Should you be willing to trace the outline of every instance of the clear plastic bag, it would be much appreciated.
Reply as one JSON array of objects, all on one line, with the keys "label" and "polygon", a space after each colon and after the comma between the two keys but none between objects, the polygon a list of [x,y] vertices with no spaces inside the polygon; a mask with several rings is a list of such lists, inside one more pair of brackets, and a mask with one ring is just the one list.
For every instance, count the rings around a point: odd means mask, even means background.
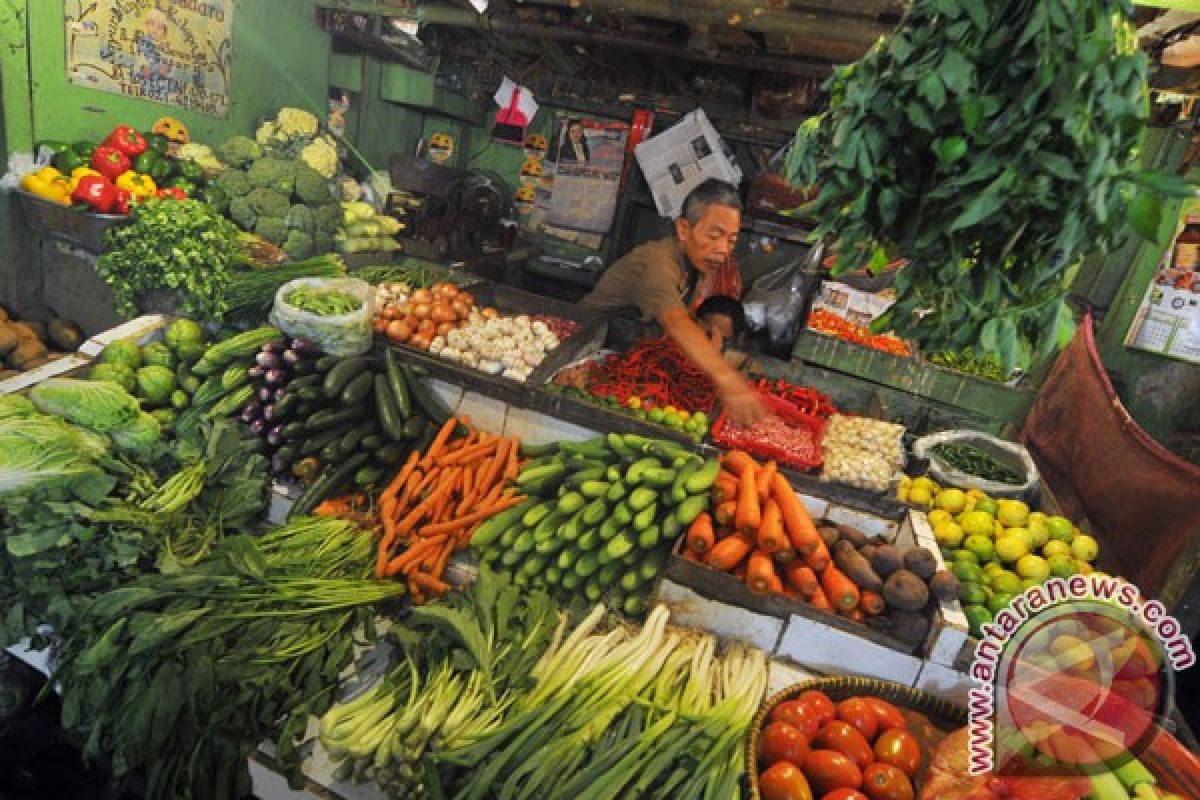
[{"label": "clear plastic bag", "polygon": [[[930,464],[929,473],[940,485],[978,489],[993,497],[1012,498],[1033,502],[1037,500],[1040,489],[1040,478],[1036,465],[1027,449],[1022,445],[997,438],[977,431],[965,430],[951,430],[928,435],[916,440],[913,445],[913,453],[916,458],[928,459]],[[973,446],[997,461],[1019,473],[1025,479],[1021,485],[1016,485],[991,481],[960,470],[942,461],[932,450],[939,444],[963,444]]]},{"label": "clear plastic bag", "polygon": [[809,298],[819,279],[820,258],[825,249],[819,243],[810,252],[803,266],[797,264],[785,265],[763,275],[756,280],[746,294],[744,306],[750,328],[757,330],[766,327],[772,347],[777,349],[788,348],[793,344],[802,324]]},{"label": "clear plastic bag", "polygon": [[54,154],[53,150],[44,146],[39,148],[36,156],[27,152],[14,152],[10,154],[7,164],[7,171],[0,179],[0,190],[11,191],[19,187],[23,178],[28,174],[36,171],[50,164]]},{"label": "clear plastic bag", "polygon": [[[275,294],[274,305],[269,318],[271,323],[290,336],[308,338],[318,345],[324,353],[339,356],[358,355],[370,349],[373,338],[371,323],[373,311],[373,291],[369,284],[357,278],[302,278],[285,283]],[[361,301],[360,307],[353,312],[343,315],[323,316],[292,306],[287,299],[293,291],[302,287],[347,292]]]}]

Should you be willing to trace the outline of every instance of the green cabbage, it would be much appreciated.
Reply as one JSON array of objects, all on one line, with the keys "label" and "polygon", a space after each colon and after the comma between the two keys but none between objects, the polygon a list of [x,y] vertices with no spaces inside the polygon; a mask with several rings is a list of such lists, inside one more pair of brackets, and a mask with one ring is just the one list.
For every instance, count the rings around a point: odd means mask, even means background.
[{"label": "green cabbage", "polygon": [[132,392],[136,386],[136,375],[134,369],[125,364],[119,363],[98,363],[89,371],[88,378],[93,381],[110,381],[118,384],[127,391]]},{"label": "green cabbage", "polygon": [[66,378],[50,378],[30,390],[30,398],[40,411],[66,419],[91,430],[103,433],[129,425],[136,420],[140,412],[139,402],[117,383],[106,381],[91,381]]},{"label": "green cabbage", "polygon": [[127,426],[111,431],[110,435],[114,443],[119,450],[141,456],[152,456],[162,440],[162,427],[157,417],[149,413],[142,412],[133,423]]},{"label": "green cabbage", "polygon": [[173,370],[163,366],[150,365],[142,367],[136,374],[138,394],[154,406],[164,406],[169,404],[171,394],[175,388],[175,374]]},{"label": "green cabbage", "polygon": [[142,354],[143,364],[148,366],[153,365],[171,368],[175,368],[175,355],[165,342],[154,342],[143,347],[141,352]]},{"label": "green cabbage", "polygon": [[99,355],[99,362],[104,363],[112,363],[123,364],[134,370],[138,369],[142,364],[140,349],[137,344],[129,341],[121,340],[108,344]]},{"label": "green cabbage", "polygon": [[31,416],[37,413],[36,409],[32,402],[27,398],[23,396],[12,394],[0,396],[0,419],[15,417],[26,417]]}]

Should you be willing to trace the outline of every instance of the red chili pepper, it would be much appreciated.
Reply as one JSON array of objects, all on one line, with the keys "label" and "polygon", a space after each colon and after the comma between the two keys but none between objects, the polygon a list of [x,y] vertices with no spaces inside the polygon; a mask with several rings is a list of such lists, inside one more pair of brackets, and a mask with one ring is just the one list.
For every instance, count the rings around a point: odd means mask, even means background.
[{"label": "red chili pepper", "polygon": [[121,125],[114,128],[101,145],[115,148],[131,159],[146,151],[147,147],[147,142],[143,135],[135,129],[127,125]]},{"label": "red chili pepper", "polygon": [[187,193],[181,189],[173,187],[166,187],[158,190],[156,194],[158,198],[172,199],[181,200],[188,199]]},{"label": "red chili pepper", "polygon": [[96,148],[91,159],[91,167],[95,169],[110,181],[114,181],[122,174],[132,168],[132,161],[125,153],[115,147],[103,145]]},{"label": "red chili pepper", "polygon": [[72,201],[86,204],[93,210],[99,213],[111,213],[117,201],[117,190],[110,180],[101,176],[89,175],[81,178],[72,194]]}]

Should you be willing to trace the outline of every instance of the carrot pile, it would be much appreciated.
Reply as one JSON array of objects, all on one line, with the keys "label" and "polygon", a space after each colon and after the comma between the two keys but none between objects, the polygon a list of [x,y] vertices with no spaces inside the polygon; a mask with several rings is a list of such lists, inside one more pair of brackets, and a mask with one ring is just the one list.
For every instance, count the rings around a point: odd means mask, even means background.
[{"label": "carrot pile", "polygon": [[[467,419],[451,417],[441,428],[423,455],[415,450],[380,495],[378,503],[382,532],[377,548],[376,577],[404,577],[414,603],[441,596],[449,587],[441,578],[452,553],[467,546],[476,528],[490,517],[522,501],[525,497],[506,485],[518,476],[521,464],[519,440],[471,430]],[[465,435],[455,436],[460,425],[468,431]]]},{"label": "carrot pile", "polygon": [[757,594],[775,593],[807,601],[811,605],[861,621],[865,615],[883,612],[882,596],[869,597],[837,567],[804,504],[774,462],[759,463],[744,451],[730,451],[721,457],[722,469],[713,488],[713,514],[703,513],[690,525],[685,542],[685,557],[733,574]]}]

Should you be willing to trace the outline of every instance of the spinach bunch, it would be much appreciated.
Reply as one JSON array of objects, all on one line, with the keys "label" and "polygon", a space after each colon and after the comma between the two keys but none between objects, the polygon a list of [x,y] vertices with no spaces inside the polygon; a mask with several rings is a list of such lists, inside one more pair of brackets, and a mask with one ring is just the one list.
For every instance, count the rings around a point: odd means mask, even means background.
[{"label": "spinach bunch", "polygon": [[226,294],[234,268],[244,257],[236,226],[207,204],[196,200],[151,199],[134,206],[129,216],[130,224],[111,228],[106,233],[106,251],[97,261],[97,271],[112,288],[116,312],[129,316],[137,315],[140,297],[148,291],[162,289],[177,292],[180,312],[200,319],[221,320],[228,309]]},{"label": "spinach bunch", "polygon": [[1149,238],[1158,232],[1161,196],[1193,193],[1183,181],[1141,170],[1139,159],[1148,113],[1145,55],[1138,53],[1129,0],[913,0],[899,29],[855,64],[838,70],[826,85],[831,97],[829,112],[807,121],[797,132],[785,171],[793,182],[819,188],[819,194],[805,210],[817,219],[816,235],[829,237],[840,255],[836,272],[869,265],[878,271],[897,254],[912,260],[897,276],[898,303],[874,325],[918,340],[927,351],[957,350],[972,343],[1000,357],[1006,373],[1049,355],[1072,335],[1075,326],[1064,296],[1080,261],[1089,251],[1117,248],[1131,227]]}]

